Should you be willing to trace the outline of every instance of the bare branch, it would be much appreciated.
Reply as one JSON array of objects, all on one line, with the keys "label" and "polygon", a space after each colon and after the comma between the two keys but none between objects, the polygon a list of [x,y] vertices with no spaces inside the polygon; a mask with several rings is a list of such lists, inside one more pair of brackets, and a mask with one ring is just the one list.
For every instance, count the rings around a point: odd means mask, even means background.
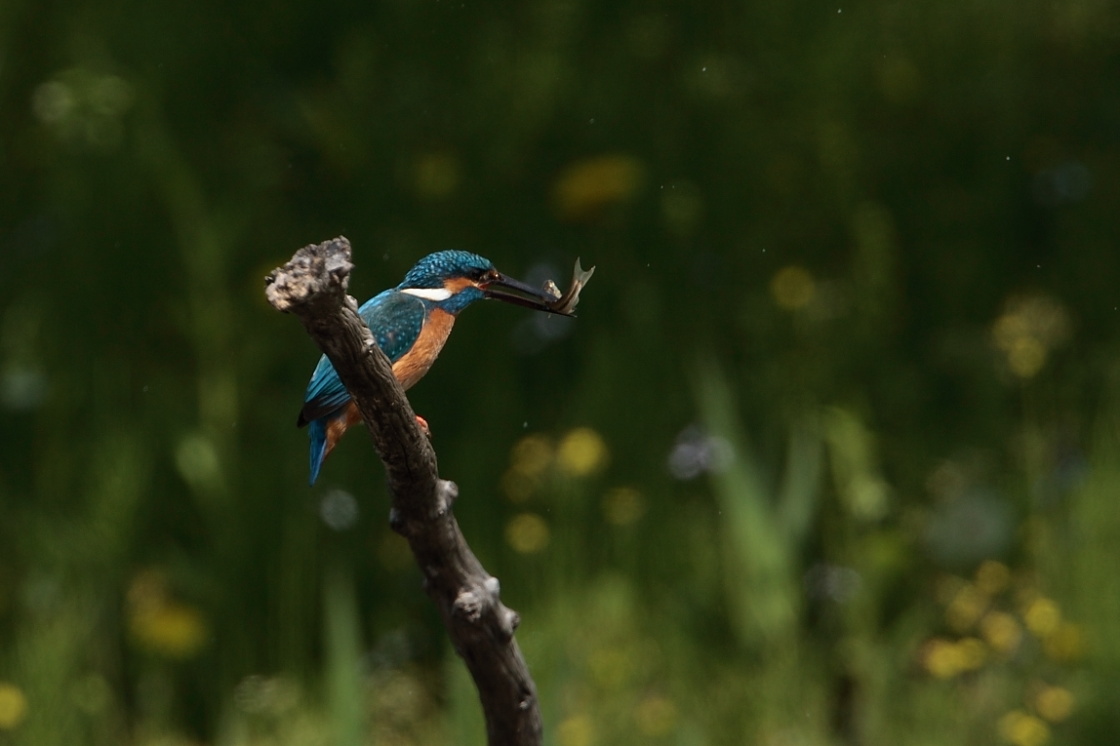
[{"label": "bare branch", "polygon": [[425,588],[438,607],[454,647],[466,663],[481,697],[490,746],[532,746],[542,743],[542,726],[535,687],[513,635],[520,617],[500,602],[498,580],[487,573],[468,546],[450,509],[459,489],[453,482],[439,479],[435,451],[416,423],[414,413],[386,358],[357,314],[355,301],[345,293],[352,265],[349,241],[342,237],[300,249],[286,265],[273,271],[266,279],[266,296],[276,310],[295,314],[331,362],[359,408],[386,469],[391,499],[390,523],[408,541],[425,581]]}]

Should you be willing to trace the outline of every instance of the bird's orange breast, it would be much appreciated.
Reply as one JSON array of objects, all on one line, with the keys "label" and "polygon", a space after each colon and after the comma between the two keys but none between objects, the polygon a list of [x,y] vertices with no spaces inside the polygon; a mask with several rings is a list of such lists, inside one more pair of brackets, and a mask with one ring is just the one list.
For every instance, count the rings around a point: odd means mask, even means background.
[{"label": "bird's orange breast", "polygon": [[429,313],[413,346],[392,365],[395,376],[405,390],[409,389],[425,375],[439,355],[451,332],[455,319],[453,315],[439,309],[435,309]]}]

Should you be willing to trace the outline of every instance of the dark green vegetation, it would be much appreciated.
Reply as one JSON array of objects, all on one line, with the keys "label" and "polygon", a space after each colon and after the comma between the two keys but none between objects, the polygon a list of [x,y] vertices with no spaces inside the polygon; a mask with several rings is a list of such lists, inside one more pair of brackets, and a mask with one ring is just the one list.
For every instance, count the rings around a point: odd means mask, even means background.
[{"label": "dark green vegetation", "polygon": [[473,546],[524,620],[519,637],[538,682],[550,743],[558,744],[1097,744],[1115,739],[1120,678],[1120,408],[1119,381],[1120,17],[1109,2],[707,3],[199,2],[58,3],[5,0],[0,15],[0,744],[470,744],[484,737],[477,705],[399,539],[388,530],[382,473],[362,432],[351,433],[308,489],[305,434],[292,426],[317,354],[295,321],[266,307],[261,278],[299,246],[344,234],[354,243],[358,299],[394,284],[420,255],[448,247],[481,252],[507,273],[566,284],[574,257],[599,267],[574,324],[491,303],[466,312],[440,361],[410,397],[432,426],[444,476],[461,484],[457,514]]}]

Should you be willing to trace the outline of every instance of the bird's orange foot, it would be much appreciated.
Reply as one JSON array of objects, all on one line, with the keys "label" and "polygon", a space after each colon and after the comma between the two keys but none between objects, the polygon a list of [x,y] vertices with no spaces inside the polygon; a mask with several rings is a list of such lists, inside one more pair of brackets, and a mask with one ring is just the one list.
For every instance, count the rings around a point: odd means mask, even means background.
[{"label": "bird's orange foot", "polygon": [[424,435],[429,439],[432,437],[430,428],[426,420],[417,414],[416,418],[417,424]]}]

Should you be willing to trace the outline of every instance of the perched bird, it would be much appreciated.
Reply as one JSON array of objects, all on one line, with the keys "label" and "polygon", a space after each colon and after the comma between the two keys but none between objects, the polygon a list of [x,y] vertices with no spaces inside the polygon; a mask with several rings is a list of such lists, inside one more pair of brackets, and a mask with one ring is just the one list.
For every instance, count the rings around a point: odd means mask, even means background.
[{"label": "perched bird", "polygon": [[[395,377],[406,391],[427,373],[447,340],[458,314],[474,302],[489,297],[542,311],[570,315],[570,309],[557,303],[558,298],[499,273],[488,259],[465,251],[442,251],[423,257],[406,275],[402,283],[375,296],[359,308],[359,314],[372,332],[378,345],[390,360]],[[362,422],[361,414],[325,354],[320,359],[309,382],[296,426],[310,425],[310,483],[314,485],[324,460],[349,427]]]}]

